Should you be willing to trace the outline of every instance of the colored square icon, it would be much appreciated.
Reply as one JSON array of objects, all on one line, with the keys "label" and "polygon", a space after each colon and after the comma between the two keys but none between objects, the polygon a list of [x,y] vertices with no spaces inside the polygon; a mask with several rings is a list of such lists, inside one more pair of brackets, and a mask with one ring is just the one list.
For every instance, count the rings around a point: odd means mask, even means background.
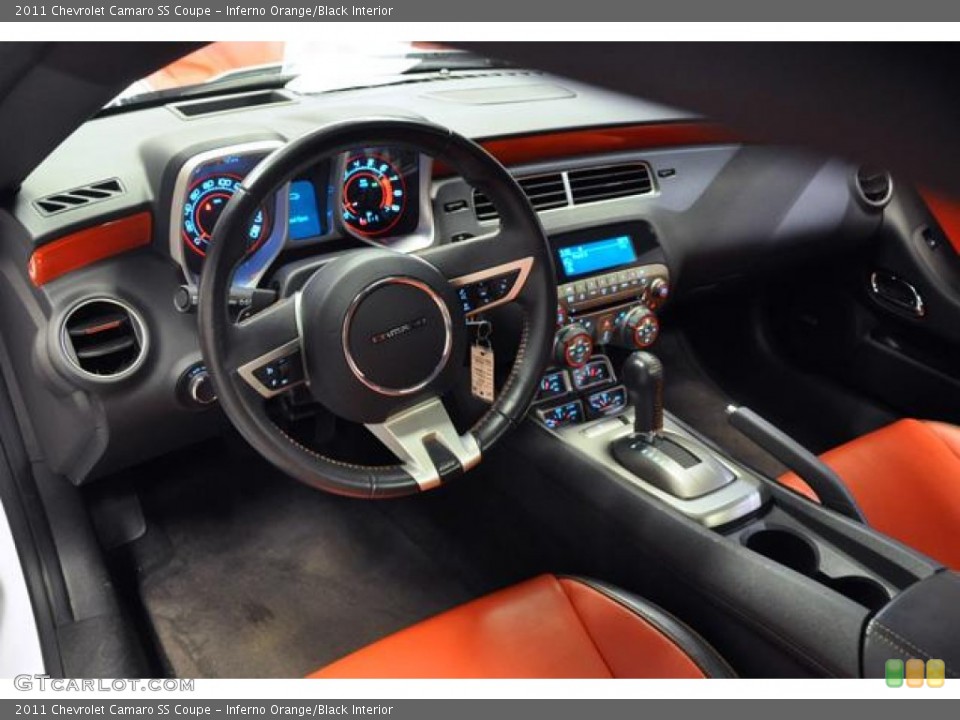
[{"label": "colored square icon", "polygon": [[904,664],[902,660],[898,659],[888,659],[885,664],[885,676],[887,687],[902,687],[904,680]]},{"label": "colored square icon", "polygon": [[932,688],[938,688],[943,686],[945,681],[945,664],[943,660],[937,659],[929,659],[926,664],[926,677],[927,685]]},{"label": "colored square icon", "polygon": [[924,680],[924,674],[925,666],[924,661],[916,658],[909,658],[906,663],[906,683],[908,687],[915,688],[922,687]]}]

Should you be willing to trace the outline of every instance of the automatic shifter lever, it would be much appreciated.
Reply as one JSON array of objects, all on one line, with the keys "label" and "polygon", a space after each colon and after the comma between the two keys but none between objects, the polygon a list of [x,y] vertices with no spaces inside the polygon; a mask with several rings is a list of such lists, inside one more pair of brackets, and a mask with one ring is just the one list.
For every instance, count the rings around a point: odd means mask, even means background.
[{"label": "automatic shifter lever", "polygon": [[631,354],[625,362],[622,371],[622,379],[628,391],[629,400],[635,411],[634,430],[635,434],[651,442],[663,432],[663,367],[661,362],[653,353],[639,351]]},{"label": "automatic shifter lever", "polygon": [[715,459],[706,448],[680,435],[663,431],[663,365],[653,353],[639,351],[631,354],[623,365],[622,378],[635,414],[634,433],[613,442],[610,450],[619,463],[636,476],[662,491],[681,499],[692,499],[707,494],[733,481],[736,477],[729,469]]}]

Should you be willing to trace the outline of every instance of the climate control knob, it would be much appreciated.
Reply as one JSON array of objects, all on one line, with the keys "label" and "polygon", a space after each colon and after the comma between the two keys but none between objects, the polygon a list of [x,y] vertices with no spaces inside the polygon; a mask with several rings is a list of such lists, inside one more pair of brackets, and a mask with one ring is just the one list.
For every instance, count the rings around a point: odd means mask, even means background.
[{"label": "climate control knob", "polygon": [[651,308],[656,309],[666,302],[670,294],[670,287],[668,281],[663,278],[656,278],[651,283],[648,290],[649,304]]},{"label": "climate control knob", "polygon": [[590,333],[581,325],[574,323],[564,327],[557,333],[555,343],[555,359],[560,364],[572,368],[579,368],[586,364],[593,352],[593,339]]},{"label": "climate control knob", "polygon": [[644,349],[650,347],[656,340],[659,334],[659,322],[657,317],[647,306],[639,305],[632,308],[624,315],[619,324],[619,344],[625,347],[633,349]]}]

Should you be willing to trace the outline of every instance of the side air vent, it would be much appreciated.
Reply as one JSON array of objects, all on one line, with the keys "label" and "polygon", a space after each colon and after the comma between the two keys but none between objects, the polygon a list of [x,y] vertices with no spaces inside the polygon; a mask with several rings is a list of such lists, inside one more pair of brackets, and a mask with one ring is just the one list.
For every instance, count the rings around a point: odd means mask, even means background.
[{"label": "side air vent", "polygon": [[632,163],[597,167],[580,170],[573,170],[568,173],[571,194],[574,205],[632,196],[650,194],[653,190],[653,183],[649,167],[642,163]]},{"label": "side air vent", "polygon": [[42,216],[51,216],[78,207],[87,205],[119,196],[125,192],[119,178],[110,179],[78,187],[71,190],[49,195],[34,201],[34,206]]},{"label": "side air vent", "polygon": [[863,166],[857,172],[855,178],[856,188],[862,199],[868,206],[879,208],[885,206],[891,198],[893,190],[893,181],[889,172],[875,167]]},{"label": "side air vent", "polygon": [[86,377],[101,381],[114,381],[130,375],[141,365],[146,355],[147,345],[147,336],[142,318],[128,305],[112,298],[97,298],[81,302],[67,313],[61,328],[61,345],[63,353],[72,367]]},{"label": "side air vent", "polygon": [[[547,174],[518,178],[517,181],[535,210],[542,211],[567,206],[568,201],[562,173]],[[475,190],[473,196],[474,208],[476,216],[479,221],[495,220],[499,215],[492,202],[481,191]]]},{"label": "side air vent", "polygon": [[279,90],[265,90],[213,98],[181,102],[169,105],[170,109],[185,119],[190,119],[244,109],[289,104],[293,102],[291,96]]}]

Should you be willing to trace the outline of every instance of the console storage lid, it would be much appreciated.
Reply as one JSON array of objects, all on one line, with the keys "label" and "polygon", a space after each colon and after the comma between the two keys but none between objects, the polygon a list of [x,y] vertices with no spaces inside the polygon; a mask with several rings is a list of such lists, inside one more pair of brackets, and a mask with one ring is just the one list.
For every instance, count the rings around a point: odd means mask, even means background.
[{"label": "console storage lid", "polygon": [[866,627],[863,649],[863,677],[884,677],[886,660],[898,658],[905,661],[912,658],[923,660],[938,659],[945,663],[947,677],[958,677],[957,670],[960,666],[960,574],[944,570],[916,583],[899,594],[870,620]]}]

